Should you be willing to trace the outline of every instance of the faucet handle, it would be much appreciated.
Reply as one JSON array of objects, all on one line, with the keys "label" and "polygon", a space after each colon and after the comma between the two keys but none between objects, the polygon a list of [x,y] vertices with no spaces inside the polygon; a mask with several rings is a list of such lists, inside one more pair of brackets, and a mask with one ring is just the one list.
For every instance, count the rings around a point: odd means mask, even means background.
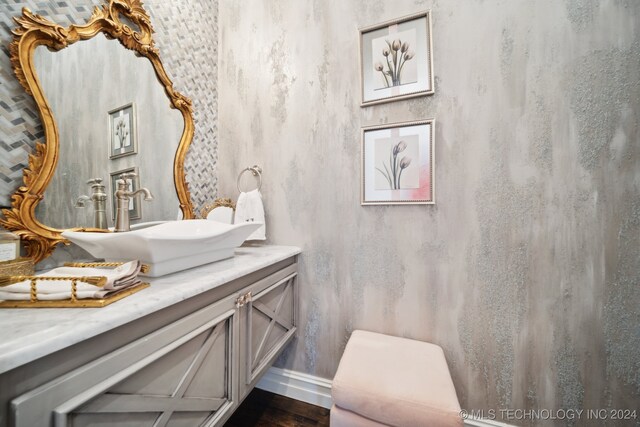
[{"label": "faucet handle", "polygon": [[106,197],[105,191],[105,186],[102,182],[102,178],[97,177],[95,178],[90,179],[86,182],[91,186],[93,192],[93,196],[96,197],[100,197],[104,196]]},{"label": "faucet handle", "polygon": [[134,172],[127,172],[120,174],[118,179],[117,182],[118,190],[128,191],[133,190],[129,188],[129,185],[128,180],[132,180],[138,175]]},{"label": "faucet handle", "polygon": [[137,173],[133,172],[125,172],[121,174],[120,174],[119,178],[124,180],[129,179],[135,178],[137,175]]},{"label": "faucet handle", "polygon": [[99,184],[98,185],[102,183],[102,178],[96,177],[97,178],[92,178],[87,181],[86,183],[90,185],[97,184]]}]

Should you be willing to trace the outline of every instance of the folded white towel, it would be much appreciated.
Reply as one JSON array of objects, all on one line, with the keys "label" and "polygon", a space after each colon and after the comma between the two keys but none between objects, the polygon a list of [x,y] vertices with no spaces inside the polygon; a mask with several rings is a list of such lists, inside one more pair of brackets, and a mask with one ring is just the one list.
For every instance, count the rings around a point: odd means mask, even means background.
[{"label": "folded white towel", "polygon": [[242,192],[237,200],[234,220],[234,224],[249,222],[254,222],[263,224],[260,228],[251,234],[246,240],[266,240],[266,229],[264,208],[260,192],[257,189],[249,192]]},{"label": "folded white towel", "polygon": [[[108,278],[106,284],[101,287],[82,282],[76,282],[76,295],[78,299],[97,298],[103,298],[111,293],[121,290],[140,283],[138,277],[141,267],[140,261],[131,261],[113,269],[94,268],[60,267],[39,275],[49,277],[78,277],[101,276]],[[55,281],[40,280],[36,282],[38,300],[58,300],[71,298],[71,280]],[[30,300],[31,281],[27,280],[0,288],[0,300]]]}]

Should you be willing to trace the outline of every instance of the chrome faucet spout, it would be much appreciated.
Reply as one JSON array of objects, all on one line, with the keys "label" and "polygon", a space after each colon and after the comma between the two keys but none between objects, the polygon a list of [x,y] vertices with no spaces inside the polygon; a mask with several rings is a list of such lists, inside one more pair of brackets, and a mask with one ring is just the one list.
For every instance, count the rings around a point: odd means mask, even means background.
[{"label": "chrome faucet spout", "polygon": [[154,199],[154,197],[150,191],[146,188],[142,188],[132,193],[129,193],[129,197],[135,197],[140,194],[144,194],[144,200],[146,201],[150,201]]},{"label": "chrome faucet spout", "polygon": [[87,201],[88,203],[91,199],[90,197],[85,195],[82,195],[78,197],[74,205],[75,208],[83,208],[87,206]]}]

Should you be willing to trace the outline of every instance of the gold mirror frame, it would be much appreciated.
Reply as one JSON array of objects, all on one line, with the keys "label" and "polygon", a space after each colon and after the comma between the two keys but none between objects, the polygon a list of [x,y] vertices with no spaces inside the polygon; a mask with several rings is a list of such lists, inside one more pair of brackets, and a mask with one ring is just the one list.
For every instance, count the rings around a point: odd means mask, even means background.
[{"label": "gold mirror frame", "polygon": [[200,218],[207,219],[208,214],[215,209],[221,207],[227,207],[233,209],[235,212],[236,204],[229,198],[216,198],[213,203],[209,203],[205,205],[202,209],[200,214]]},{"label": "gold mirror frame", "polygon": [[[181,111],[184,121],[184,130],[174,158],[174,182],[184,220],[194,218],[194,213],[184,169],[184,161],[194,133],[194,126],[191,100],[176,91],[162,64],[152,36],[153,28],[141,0],[108,0],[108,4],[95,8],[91,17],[85,25],[71,25],[65,28],[24,8],[21,17],[14,18],[18,26],[13,32],[14,38],[10,45],[11,62],[16,76],[26,91],[33,96],[39,110],[45,133],[45,143],[37,142],[33,153],[29,155],[29,164],[23,171],[23,184],[12,196],[12,209],[2,209],[5,218],[0,218],[2,226],[18,235],[25,244],[28,256],[37,262],[49,256],[57,245],[70,243],[60,235],[63,230],[52,228],[40,223],[35,217],[35,208],[41,200],[56,168],[59,154],[59,136],[56,123],[35,71],[33,60],[35,49],[42,45],[53,51],[59,51],[81,40],[88,40],[102,32],[108,39],[116,39],[126,48],[132,50],[138,55],[148,58],[171,103],[171,107]],[[121,15],[138,27],[139,32],[121,21]],[[100,230],[82,228],[74,230]]]}]

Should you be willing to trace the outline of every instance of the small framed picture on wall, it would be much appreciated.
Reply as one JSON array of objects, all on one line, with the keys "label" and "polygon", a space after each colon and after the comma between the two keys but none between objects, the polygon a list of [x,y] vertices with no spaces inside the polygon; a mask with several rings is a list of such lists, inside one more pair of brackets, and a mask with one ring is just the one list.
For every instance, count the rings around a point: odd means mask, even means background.
[{"label": "small framed picture on wall", "polygon": [[362,129],[361,205],[404,204],[434,204],[434,119],[427,120],[367,127]]},{"label": "small framed picture on wall", "polygon": [[136,115],[135,105],[133,102],[117,108],[113,110],[109,111],[109,129],[110,153],[109,158],[113,159],[138,153],[137,152]]},{"label": "small framed picture on wall", "polygon": [[380,103],[433,94],[434,90],[434,83],[432,59],[431,16],[430,11],[424,11],[416,14],[360,29],[359,42],[360,46],[361,84],[362,97],[361,106],[371,105]]}]

